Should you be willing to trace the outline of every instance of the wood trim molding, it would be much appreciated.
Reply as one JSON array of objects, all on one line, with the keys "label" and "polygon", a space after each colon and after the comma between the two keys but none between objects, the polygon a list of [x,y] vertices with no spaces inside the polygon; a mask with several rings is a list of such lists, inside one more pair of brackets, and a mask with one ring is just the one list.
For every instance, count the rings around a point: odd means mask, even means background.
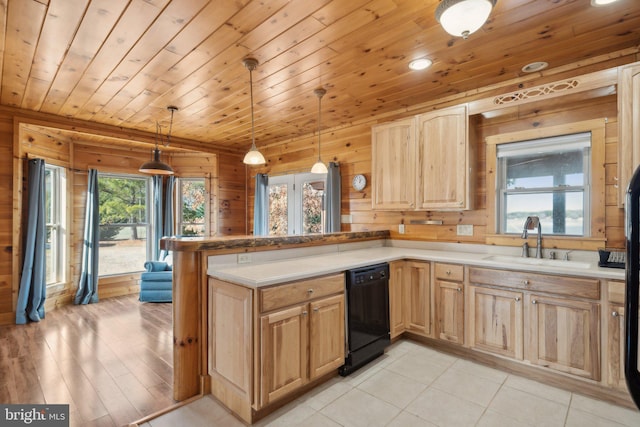
[{"label": "wood trim molding", "polygon": [[513,246],[519,246],[522,242],[519,236],[499,234],[497,228],[497,217],[496,213],[497,205],[496,193],[497,179],[497,163],[496,159],[497,145],[501,144],[582,132],[591,132],[591,174],[590,213],[591,223],[590,236],[585,238],[565,236],[545,236],[545,247],[569,249],[594,250],[604,246],[606,242],[605,231],[605,171],[604,167],[605,157],[606,127],[607,119],[603,118],[515,132],[507,133],[486,137],[486,221],[487,225],[486,244]]}]

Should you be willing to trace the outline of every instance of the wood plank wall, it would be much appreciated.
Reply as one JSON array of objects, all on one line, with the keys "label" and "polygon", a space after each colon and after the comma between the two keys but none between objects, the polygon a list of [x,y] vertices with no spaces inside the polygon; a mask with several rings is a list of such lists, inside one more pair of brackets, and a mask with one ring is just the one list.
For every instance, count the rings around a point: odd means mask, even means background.
[{"label": "wood plank wall", "polygon": [[[24,208],[13,209],[14,199],[22,205],[23,170],[26,157],[43,157],[47,162],[67,168],[68,200],[67,207],[71,222],[69,237],[67,283],[54,289],[49,289],[45,309],[49,310],[57,306],[71,303],[78,283],[82,248],[88,168],[97,168],[100,172],[129,173],[136,174],[140,164],[149,159],[149,149],[105,146],[82,142],[81,137],[66,138],[61,134],[51,137],[32,127],[19,125],[23,117],[8,113],[0,113],[0,248],[0,325],[14,322],[21,264],[21,249],[20,230]],[[220,155],[225,165],[218,170],[218,155],[213,153],[171,153],[168,162],[175,168],[176,176],[193,177],[207,177],[210,217],[209,232],[211,236],[222,234],[226,231],[236,234],[245,234],[246,191],[244,187],[245,173],[241,157],[227,154]],[[139,292],[139,273],[100,278],[98,297],[102,298]],[[233,215],[225,212],[230,209],[219,206],[220,199],[232,200]],[[52,128],[56,123],[48,123]]]},{"label": "wood plank wall", "polygon": [[[342,175],[342,215],[350,215],[353,223],[341,225],[343,231],[356,231],[390,229],[393,238],[415,240],[472,243],[484,243],[487,224],[485,162],[485,138],[492,135],[593,119],[607,118],[605,171],[606,175],[606,229],[607,247],[624,247],[623,211],[617,207],[616,183],[617,167],[617,110],[615,90],[608,90],[546,100],[504,110],[496,114],[479,115],[471,117],[471,122],[477,132],[475,167],[475,205],[473,210],[460,212],[407,212],[373,211],[371,203],[371,125],[387,120],[372,120],[366,123],[324,131],[322,135],[322,158],[325,162],[335,161],[340,163]],[[290,141],[283,145],[260,148],[268,162],[265,167],[252,168],[248,181],[249,194],[253,194],[255,173],[266,173],[273,176],[292,173],[308,172],[317,157],[317,137],[311,136]],[[369,182],[362,192],[355,191],[350,184],[355,174],[364,174]],[[472,224],[474,229],[473,236],[457,236],[456,224]],[[410,224],[411,220],[426,220],[443,220],[443,225],[422,225]],[[415,110],[409,113],[389,118],[394,119],[412,116],[423,111]],[[250,222],[253,217],[253,199],[249,198],[248,211]],[[405,224],[405,235],[397,234],[398,226],[401,222]],[[456,103],[467,102],[465,98]]]}]

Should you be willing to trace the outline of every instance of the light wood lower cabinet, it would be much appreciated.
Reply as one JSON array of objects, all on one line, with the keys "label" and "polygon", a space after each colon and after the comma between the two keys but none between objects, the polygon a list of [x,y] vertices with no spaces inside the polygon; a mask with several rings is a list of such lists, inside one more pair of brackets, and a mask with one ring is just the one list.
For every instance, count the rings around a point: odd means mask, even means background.
[{"label": "light wood lower cabinet", "polygon": [[470,268],[470,282],[472,286],[470,306],[473,313],[471,319],[471,347],[518,359],[525,359],[534,364],[555,370],[598,381],[600,375],[600,303],[589,299],[598,300],[600,296],[599,280],[479,268]]},{"label": "light wood lower cabinet", "polygon": [[435,263],[435,276],[436,328],[436,334],[438,338],[459,344],[464,344],[464,266],[458,265]]},{"label": "light wood lower cabinet", "polygon": [[407,261],[405,267],[405,282],[407,287],[405,303],[406,323],[406,329],[426,336],[432,336],[432,324],[431,305],[432,295],[430,283],[430,263],[426,262],[411,261]]},{"label": "light wood lower cabinet", "polygon": [[576,301],[565,298],[556,298],[534,294],[530,294],[525,296],[529,307],[528,331],[530,336],[528,355],[531,362],[545,367],[595,380],[600,380],[600,321],[599,304],[594,302]]},{"label": "light wood lower cabinet", "polygon": [[524,323],[523,312],[523,293],[506,290],[469,286],[469,309],[470,347],[520,360],[523,360],[523,327]]},{"label": "light wood lower cabinet", "polygon": [[345,354],[345,311],[344,276],[340,274],[264,288],[254,289],[210,278],[209,283],[209,332],[208,371],[211,378],[211,393],[245,421],[251,424],[255,412],[294,392],[310,382],[332,372],[344,364]]},{"label": "light wood lower cabinet", "polygon": [[260,339],[261,347],[260,357],[261,365],[261,407],[277,399],[304,385],[308,380],[307,368],[308,364],[307,344],[308,338],[308,305],[305,304],[272,313],[261,317]]},{"label": "light wood lower cabinet", "polygon": [[395,261],[390,263],[389,294],[390,329],[391,340],[404,332],[406,323],[404,305],[405,307],[406,287],[406,282],[405,278],[407,269],[407,265],[406,261]]}]

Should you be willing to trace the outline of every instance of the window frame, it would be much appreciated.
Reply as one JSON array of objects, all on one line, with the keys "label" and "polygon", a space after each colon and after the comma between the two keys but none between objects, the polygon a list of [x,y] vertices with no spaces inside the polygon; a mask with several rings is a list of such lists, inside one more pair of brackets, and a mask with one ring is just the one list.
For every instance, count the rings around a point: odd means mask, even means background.
[{"label": "window frame", "polygon": [[589,237],[566,235],[547,235],[544,239],[544,247],[554,247],[570,249],[595,250],[606,245],[605,228],[605,133],[607,122],[606,118],[597,119],[513,132],[489,136],[485,137],[486,161],[486,218],[487,218],[485,243],[494,245],[515,246],[520,246],[523,242],[520,235],[499,233],[497,217],[498,202],[497,161],[497,146],[501,144],[585,132],[591,132],[591,184],[589,194],[590,201],[589,214],[591,220],[589,225],[590,233]]},{"label": "window frame", "polygon": [[67,177],[66,168],[47,163],[45,165],[45,171],[50,173],[52,184],[50,198],[51,196],[50,213],[50,221],[45,224],[48,233],[50,229],[52,243],[50,245],[50,249],[54,250],[51,257],[54,262],[48,263],[53,265],[55,279],[49,282],[49,275],[45,278],[47,289],[51,289],[65,284],[67,277],[67,222],[68,218],[66,206],[67,206]]},{"label": "window frame", "polygon": [[[302,233],[304,226],[303,197],[303,187],[305,183],[312,182],[323,181],[325,190],[324,198],[326,196],[327,174],[302,173],[292,174],[269,177],[268,188],[272,185],[278,185],[287,184],[287,197],[288,221],[287,236],[296,235],[301,235],[322,234],[322,232],[318,233]],[[322,210],[322,228],[324,231],[324,224],[326,220],[326,212],[324,200],[323,199]],[[270,213],[270,204],[267,207]]]},{"label": "window frame", "polygon": [[175,217],[176,235],[182,235],[183,225],[201,225],[197,223],[188,223],[183,221],[183,195],[182,186],[184,182],[202,182],[204,191],[205,205],[203,227],[204,225],[203,235],[199,237],[209,236],[209,209],[207,185],[207,177],[178,177],[176,180],[176,184],[174,189],[175,193]]},{"label": "window frame", "polygon": [[[550,232],[546,227],[542,229],[542,235],[581,237],[591,237],[591,215],[590,211],[591,187],[591,132],[580,132],[572,134],[521,141],[511,142],[507,152],[500,153],[502,147],[506,148],[507,143],[497,145],[496,161],[497,169],[497,178],[496,217],[498,234],[521,234],[521,232],[507,232],[506,199],[508,195],[559,194],[582,193],[583,225],[581,234],[564,234]],[[576,144],[576,148],[582,148],[582,166],[584,178],[582,186],[573,185],[537,187],[507,188],[507,171],[506,162],[508,158],[526,154],[532,150],[540,149],[541,152],[550,154],[554,152],[561,153],[567,151],[555,149],[544,151],[545,147],[558,144],[565,144],[569,141],[582,140],[589,140],[588,145],[581,143]]]},{"label": "window frame", "polygon": [[[153,210],[154,208],[152,201],[153,185],[152,177],[129,173],[109,172],[98,172],[98,183],[101,178],[114,178],[140,180],[145,181],[146,185],[145,202],[145,218],[146,236],[145,241],[146,245],[145,256],[145,260],[153,259],[153,236],[154,230],[151,223],[154,216]],[[110,274],[99,274],[98,278],[104,278],[125,275],[143,271],[143,264],[142,262],[138,270],[122,272],[118,272]],[[99,228],[103,224],[98,224]]]}]

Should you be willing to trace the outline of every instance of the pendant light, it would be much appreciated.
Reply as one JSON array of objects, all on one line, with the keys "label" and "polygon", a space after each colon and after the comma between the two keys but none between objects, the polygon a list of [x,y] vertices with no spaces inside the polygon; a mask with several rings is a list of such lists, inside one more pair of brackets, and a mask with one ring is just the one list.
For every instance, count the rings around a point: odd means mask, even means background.
[{"label": "pendant light", "polygon": [[167,109],[171,112],[171,116],[168,134],[167,133],[166,145],[162,140],[161,127],[156,121],[155,149],[152,152],[152,160],[147,162],[140,166],[139,171],[140,172],[153,175],[173,175],[174,173],[173,169],[167,164],[160,160],[160,156],[161,152],[158,146],[159,140],[165,147],[169,145],[171,136],[174,113],[179,109],[174,106],[168,106]]},{"label": "pendant light", "polygon": [[311,173],[322,174],[328,173],[328,169],[321,159],[321,101],[322,97],[326,94],[326,90],[323,88],[318,88],[314,90],[314,94],[318,97],[318,158],[316,163],[312,166]]},{"label": "pendant light", "polygon": [[243,61],[244,66],[249,70],[250,76],[250,88],[251,110],[251,126],[252,144],[249,152],[244,156],[243,163],[250,165],[262,165],[266,163],[264,156],[259,152],[255,144],[255,133],[254,118],[253,95],[252,72],[257,68],[258,62],[255,58],[245,58]]},{"label": "pendant light", "polygon": [[467,39],[469,35],[473,33],[482,27],[488,18],[497,0],[442,0],[436,8],[435,17],[445,30],[449,34]]}]

